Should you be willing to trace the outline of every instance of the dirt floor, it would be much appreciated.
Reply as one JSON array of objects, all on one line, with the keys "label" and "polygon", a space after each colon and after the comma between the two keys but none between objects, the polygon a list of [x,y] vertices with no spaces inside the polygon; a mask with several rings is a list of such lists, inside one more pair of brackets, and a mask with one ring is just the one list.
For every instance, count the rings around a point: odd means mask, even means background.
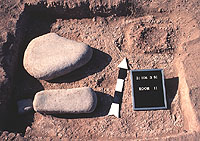
[{"label": "dirt floor", "polygon": [[[181,58],[185,56],[186,45],[182,46],[184,42],[193,40],[199,37],[199,26],[195,18],[190,19],[191,14],[181,14],[199,1],[166,1],[160,2],[152,1],[138,2],[140,1],[128,2],[124,2],[116,1],[116,3],[109,1],[101,2],[95,1],[79,3],[67,2],[68,6],[65,5],[65,1],[54,3],[48,2],[40,3],[33,1],[26,4],[22,1],[8,2],[7,4],[2,2],[1,9],[6,16],[6,9],[10,10],[8,15],[15,16],[12,22],[13,29],[11,29],[15,34],[13,45],[16,49],[11,49],[6,52],[12,52],[11,63],[15,68],[5,65],[7,69],[6,73],[10,74],[12,85],[11,100],[12,104],[8,104],[8,114],[6,126],[0,133],[0,137],[4,140],[77,140],[103,140],[107,139],[118,140],[131,140],[138,139],[159,140],[190,139],[195,140],[199,137],[198,113],[199,111],[190,107],[191,103],[186,106],[183,106],[188,99],[184,100],[186,91],[182,89],[191,86],[184,83],[186,75],[181,73],[183,69],[179,63]],[[24,69],[22,63],[24,51],[31,39],[49,32],[54,32],[63,37],[88,44],[93,48],[94,53],[90,62],[79,69],[69,74],[50,81],[37,80],[29,75]],[[122,105],[121,104],[120,119],[113,116],[107,116],[111,104],[113,99],[118,73],[118,64],[122,61],[125,56],[128,60],[130,69],[154,69],[158,68],[164,70],[166,91],[168,106],[168,110],[137,111],[133,111],[130,74],[129,71],[125,83]],[[83,87],[85,86],[90,87],[96,92],[98,99],[97,109],[92,114],[68,115],[48,115],[32,112],[25,115],[17,115],[16,101],[26,98],[33,99],[36,92],[46,89],[65,89]],[[190,114],[195,119],[190,124],[188,116],[186,113]],[[7,33],[6,26],[2,26],[1,33]],[[192,29],[194,24],[197,29],[187,31],[188,27]],[[9,23],[9,19],[5,19],[0,23]],[[197,6],[192,10],[194,11],[199,7]],[[88,2],[90,9],[88,11]]]}]

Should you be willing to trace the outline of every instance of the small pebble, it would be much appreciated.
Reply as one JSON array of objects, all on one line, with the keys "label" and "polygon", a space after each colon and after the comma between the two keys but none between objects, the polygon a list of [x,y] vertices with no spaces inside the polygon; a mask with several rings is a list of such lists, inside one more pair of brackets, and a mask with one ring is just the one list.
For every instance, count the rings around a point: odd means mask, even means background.
[{"label": "small pebble", "polygon": [[24,114],[32,110],[33,108],[32,103],[32,99],[24,99],[22,100],[21,100],[17,102],[18,108],[18,113],[20,114]]}]

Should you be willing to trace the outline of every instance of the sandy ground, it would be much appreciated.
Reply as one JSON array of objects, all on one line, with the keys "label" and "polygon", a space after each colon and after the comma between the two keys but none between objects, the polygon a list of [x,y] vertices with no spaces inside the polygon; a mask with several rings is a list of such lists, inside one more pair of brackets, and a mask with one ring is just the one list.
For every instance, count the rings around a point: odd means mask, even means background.
[{"label": "sandy ground", "polygon": [[[14,31],[16,38],[13,44],[17,49],[11,49],[6,52],[13,51],[18,59],[15,58],[11,66],[16,65],[15,69],[11,69],[7,64],[8,71],[6,71],[13,79],[12,92],[11,96],[13,102],[11,106],[8,106],[10,111],[6,128],[2,131],[0,135],[3,140],[9,139],[48,140],[60,140],[75,139],[86,140],[95,139],[99,140],[110,139],[114,140],[131,139],[167,140],[180,139],[197,139],[199,135],[198,111],[191,104],[186,88],[190,89],[194,84],[188,85],[189,80],[183,72],[189,64],[179,61],[185,58],[190,53],[186,52],[187,48],[187,43],[184,47],[183,42],[188,42],[194,40],[199,37],[198,24],[195,18],[191,18],[191,14],[186,10],[190,8],[197,2],[193,1],[188,2],[170,1],[156,2],[154,1],[127,3],[118,4],[118,8],[109,10],[110,7],[116,4],[109,1],[101,2],[98,9],[98,2],[90,2],[91,13],[87,12],[87,1],[86,4],[86,9],[84,4],[78,4],[68,3],[69,11],[65,10],[67,8],[61,8],[62,4],[48,5],[31,1],[32,5],[28,5],[24,7],[24,2],[14,2],[2,3],[2,16],[6,13],[6,9],[10,10],[7,15],[15,16],[10,23],[13,24],[13,29],[7,28],[7,24],[1,28],[3,41],[3,33],[7,33],[7,29]],[[94,54],[90,62],[79,69],[69,74],[50,81],[37,80],[30,76],[24,69],[22,64],[23,54],[30,40],[38,36],[50,32],[54,32],[63,37],[74,40],[83,42],[89,45],[93,48]],[[144,111],[134,111],[132,106],[131,81],[129,72],[125,81],[125,85],[122,104],[119,119],[112,116],[107,116],[114,94],[118,71],[117,65],[122,61],[125,56],[128,60],[130,69],[149,69],[160,68],[164,70],[168,106],[168,110]],[[66,89],[87,86],[93,88],[97,94],[98,102],[96,110],[92,114],[70,115],[45,115],[33,112],[22,116],[17,116],[15,101],[26,98],[33,98],[36,92],[46,89]],[[7,17],[0,23],[9,23]],[[190,65],[191,68],[196,69],[198,65]],[[198,95],[190,98],[197,99]],[[188,102],[185,107],[183,102]],[[192,122],[188,121],[191,116]],[[107,8],[104,3],[108,4]],[[196,11],[197,7],[192,10]],[[9,132],[2,132],[8,130]]]}]

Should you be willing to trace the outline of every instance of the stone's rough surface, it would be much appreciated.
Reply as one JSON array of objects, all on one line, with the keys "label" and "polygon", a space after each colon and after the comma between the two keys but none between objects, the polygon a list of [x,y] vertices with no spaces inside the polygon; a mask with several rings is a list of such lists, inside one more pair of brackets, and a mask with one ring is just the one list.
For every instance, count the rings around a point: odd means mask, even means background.
[{"label": "stone's rough surface", "polygon": [[51,114],[55,114],[74,113],[90,113],[94,111],[96,107],[97,103],[97,98],[96,94],[92,89],[87,87],[82,87],[84,88],[65,89],[47,90],[46,90],[38,92],[35,96],[33,103],[33,107],[35,111],[43,113]]},{"label": "stone's rough surface", "polygon": [[23,114],[28,112],[32,110],[33,108],[32,104],[32,100],[30,99],[24,99],[22,100],[21,100],[17,102],[18,108],[18,112],[19,114]]},{"label": "stone's rough surface", "polygon": [[23,61],[24,67],[28,73],[36,78],[41,79],[48,80],[53,79],[60,76],[68,73],[84,65],[91,59],[93,52],[92,48],[87,45],[83,43],[81,43],[58,36],[56,33],[50,33],[43,35],[36,38],[31,41],[28,46],[25,52]]}]

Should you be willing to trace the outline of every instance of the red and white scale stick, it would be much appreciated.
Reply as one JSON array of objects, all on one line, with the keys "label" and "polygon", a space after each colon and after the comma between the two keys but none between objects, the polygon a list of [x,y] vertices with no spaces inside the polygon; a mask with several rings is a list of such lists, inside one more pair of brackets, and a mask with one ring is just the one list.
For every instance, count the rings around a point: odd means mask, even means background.
[{"label": "red and white scale stick", "polygon": [[115,91],[113,102],[112,104],[109,112],[108,115],[113,115],[117,117],[118,119],[120,115],[120,106],[122,102],[123,90],[124,86],[124,82],[127,75],[128,65],[127,60],[125,57],[122,62],[118,65],[118,68],[120,68],[119,72],[116,86]]}]

